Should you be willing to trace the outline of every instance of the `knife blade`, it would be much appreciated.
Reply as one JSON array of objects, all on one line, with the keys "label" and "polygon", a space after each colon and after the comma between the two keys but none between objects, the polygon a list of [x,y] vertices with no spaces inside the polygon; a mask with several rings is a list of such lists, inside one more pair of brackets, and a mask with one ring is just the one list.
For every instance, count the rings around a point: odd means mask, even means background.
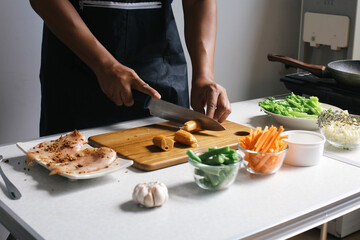
[{"label": "knife blade", "polygon": [[190,120],[199,120],[201,123],[203,129],[211,130],[216,131],[221,131],[226,129],[224,126],[215,120],[201,113],[177,105],[163,100],[148,97],[145,102],[144,107],[149,109],[151,115],[168,120],[175,122],[182,123],[182,124]]}]

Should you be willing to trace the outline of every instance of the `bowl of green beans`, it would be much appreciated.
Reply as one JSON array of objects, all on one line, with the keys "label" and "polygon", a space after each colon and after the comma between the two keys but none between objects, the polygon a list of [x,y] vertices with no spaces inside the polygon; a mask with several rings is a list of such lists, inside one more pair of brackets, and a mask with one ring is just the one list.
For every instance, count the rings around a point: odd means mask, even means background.
[{"label": "bowl of green beans", "polygon": [[238,151],[226,146],[227,147],[218,148],[216,147],[205,150],[194,152],[191,150],[187,151],[189,165],[190,165],[193,176],[196,183],[200,188],[213,191],[225,189],[232,185],[235,180],[238,173],[239,168],[242,161],[242,158]]}]

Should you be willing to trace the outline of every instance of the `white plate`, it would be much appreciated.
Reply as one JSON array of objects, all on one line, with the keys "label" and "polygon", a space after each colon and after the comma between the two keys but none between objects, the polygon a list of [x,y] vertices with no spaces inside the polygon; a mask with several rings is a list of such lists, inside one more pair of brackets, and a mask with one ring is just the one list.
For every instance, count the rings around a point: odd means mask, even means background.
[{"label": "white plate", "polygon": [[[134,161],[120,158],[117,158],[113,164],[112,164],[107,168],[92,172],[88,173],[76,174],[67,174],[69,173],[57,174],[59,175],[67,178],[73,180],[88,179],[100,177],[128,167],[132,165]],[[25,153],[30,149],[40,143],[46,141],[48,141],[48,139],[45,140],[43,139],[41,140],[37,140],[26,142],[19,142],[15,145],[19,148]],[[51,168],[41,162],[35,160],[38,164],[44,167],[49,170],[51,170]],[[93,148],[89,145],[86,145],[86,147]]]},{"label": "white plate", "polygon": [[[318,130],[317,119],[311,119],[299,118],[284,116],[270,112],[261,107],[262,110],[267,114],[273,117],[278,123],[284,125],[282,126],[288,127],[295,130]],[[327,109],[331,108],[334,110],[341,110],[341,109],[335,106],[329,105],[330,104],[321,103],[321,105],[323,109]]]}]

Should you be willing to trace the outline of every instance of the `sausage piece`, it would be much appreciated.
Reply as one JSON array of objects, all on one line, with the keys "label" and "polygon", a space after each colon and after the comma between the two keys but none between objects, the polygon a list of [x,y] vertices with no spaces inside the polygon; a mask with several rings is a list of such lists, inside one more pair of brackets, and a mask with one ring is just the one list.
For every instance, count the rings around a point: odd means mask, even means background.
[{"label": "sausage piece", "polygon": [[188,132],[196,132],[201,130],[201,122],[198,120],[192,120],[185,122],[183,128],[181,128]]},{"label": "sausage piece", "polygon": [[196,138],[190,133],[182,129],[180,129],[175,133],[174,140],[183,144],[188,145],[192,147],[196,147],[198,146],[198,142]]},{"label": "sausage piece", "polygon": [[168,137],[163,135],[159,135],[154,137],[153,140],[154,145],[155,145],[165,151],[169,151],[169,150],[173,149],[174,145],[174,140]]}]

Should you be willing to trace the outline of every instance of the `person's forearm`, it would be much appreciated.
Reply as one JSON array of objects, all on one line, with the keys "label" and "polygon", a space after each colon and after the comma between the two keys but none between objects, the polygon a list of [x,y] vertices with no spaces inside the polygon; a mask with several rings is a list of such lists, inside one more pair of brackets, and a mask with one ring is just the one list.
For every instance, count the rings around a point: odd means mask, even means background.
[{"label": "person's forearm", "polygon": [[65,0],[30,0],[31,5],[36,12],[41,17],[52,32],[84,62],[95,71],[99,67],[107,64],[110,65],[116,62],[114,58],[94,36],[83,21],[77,11],[69,1]]},{"label": "person's forearm", "polygon": [[183,0],[183,4],[185,24],[185,37],[188,50],[191,58],[193,73],[193,79],[197,79],[199,77],[204,76],[213,80],[214,68],[214,60],[217,24],[217,7],[216,0]]}]

